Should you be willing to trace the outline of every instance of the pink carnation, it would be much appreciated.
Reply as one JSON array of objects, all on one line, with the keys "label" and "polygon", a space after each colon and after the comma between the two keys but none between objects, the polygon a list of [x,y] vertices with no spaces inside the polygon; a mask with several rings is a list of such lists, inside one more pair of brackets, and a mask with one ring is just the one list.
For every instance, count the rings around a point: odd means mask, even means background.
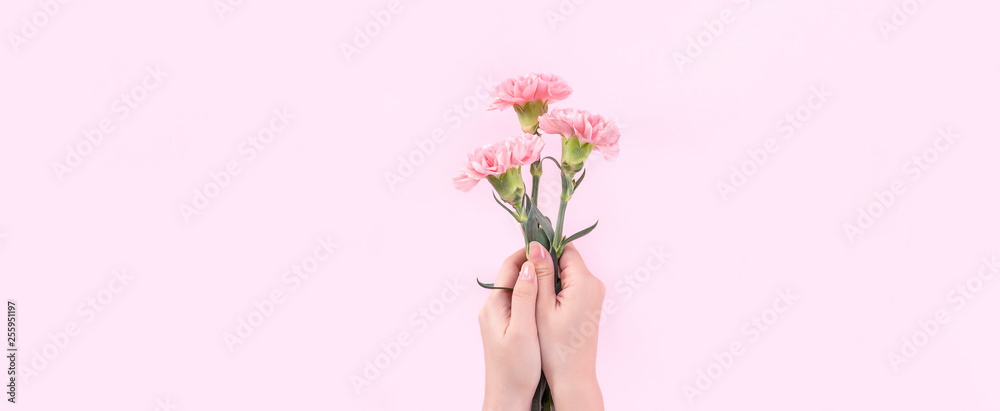
[{"label": "pink carnation", "polygon": [[490,110],[498,109],[503,110],[514,105],[522,106],[529,101],[542,101],[548,103],[564,100],[572,93],[572,88],[561,78],[553,74],[545,73],[531,73],[518,77],[503,80],[490,94],[496,99],[488,106]]},{"label": "pink carnation", "polygon": [[544,142],[539,136],[531,134],[526,134],[509,137],[503,142],[510,155],[510,165],[515,166],[530,164],[539,159],[541,151],[544,146]]},{"label": "pink carnation", "polygon": [[461,173],[453,179],[453,184],[457,189],[468,192],[482,179],[489,175],[496,175],[503,174],[509,166],[510,155],[497,152],[506,149],[502,144],[491,144],[476,149],[469,155]]},{"label": "pink carnation", "polygon": [[504,174],[510,168],[532,163],[539,159],[544,143],[539,136],[528,134],[509,137],[504,140],[478,148],[468,155],[467,161],[459,175],[453,178],[453,184],[457,189],[468,192],[481,180],[487,176]]},{"label": "pink carnation", "polygon": [[619,145],[620,131],[614,123],[605,117],[582,110],[569,108],[553,110],[539,118],[539,128],[546,133],[561,135],[565,137],[575,136],[585,143],[593,143],[596,150],[602,153],[605,159],[613,162],[619,154]]}]

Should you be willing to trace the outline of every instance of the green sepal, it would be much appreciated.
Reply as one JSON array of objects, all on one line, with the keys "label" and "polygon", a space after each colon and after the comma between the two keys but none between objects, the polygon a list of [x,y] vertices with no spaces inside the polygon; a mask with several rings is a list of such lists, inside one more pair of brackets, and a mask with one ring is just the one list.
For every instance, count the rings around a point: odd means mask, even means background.
[{"label": "green sepal", "polygon": [[546,113],[548,108],[546,101],[540,100],[527,101],[522,105],[514,105],[513,107],[517,116],[523,132],[530,134],[538,133],[537,132],[539,126],[538,121],[538,117]]},{"label": "green sepal", "polygon": [[594,143],[588,143],[582,142],[578,137],[572,136],[562,138],[562,157],[563,171],[573,174],[583,169],[584,164],[594,148]]}]

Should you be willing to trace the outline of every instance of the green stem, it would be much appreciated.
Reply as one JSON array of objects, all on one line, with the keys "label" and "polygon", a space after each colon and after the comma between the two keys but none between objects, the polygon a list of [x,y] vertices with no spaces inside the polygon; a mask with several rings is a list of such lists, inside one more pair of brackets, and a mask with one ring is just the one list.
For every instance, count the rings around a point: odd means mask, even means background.
[{"label": "green stem", "polygon": [[568,202],[564,200],[561,200],[557,220],[557,224],[555,230],[555,241],[557,246],[557,250],[561,250],[562,242],[562,235],[565,216],[565,212],[568,204]]},{"label": "green stem", "polygon": [[522,216],[519,220],[520,224],[522,228],[524,239],[526,258],[528,257],[528,247],[531,241],[534,241],[535,239],[536,230],[528,226],[528,220],[529,222],[528,214],[531,210],[523,211],[526,209],[525,204],[525,198],[522,198],[521,205],[519,212],[519,215]]},{"label": "green stem", "polygon": [[563,231],[566,208],[571,197],[571,192],[570,192],[573,176],[564,171],[561,173],[562,179],[562,192],[560,198],[560,206],[557,219],[557,224],[555,230],[555,237],[554,241],[555,245],[556,257],[560,257],[563,249]]},{"label": "green stem", "polygon": [[529,170],[532,177],[532,189],[531,198],[532,202],[537,208],[538,200],[538,194],[540,183],[540,179],[542,172],[541,158],[531,164]]}]

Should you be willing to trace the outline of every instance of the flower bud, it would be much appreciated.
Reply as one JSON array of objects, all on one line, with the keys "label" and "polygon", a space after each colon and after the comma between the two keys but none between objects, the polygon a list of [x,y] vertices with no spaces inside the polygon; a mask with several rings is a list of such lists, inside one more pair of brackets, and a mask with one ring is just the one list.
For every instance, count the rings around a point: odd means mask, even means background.
[{"label": "flower bud", "polygon": [[532,162],[530,166],[530,174],[534,177],[540,177],[542,174],[542,164],[540,160],[539,160]]}]

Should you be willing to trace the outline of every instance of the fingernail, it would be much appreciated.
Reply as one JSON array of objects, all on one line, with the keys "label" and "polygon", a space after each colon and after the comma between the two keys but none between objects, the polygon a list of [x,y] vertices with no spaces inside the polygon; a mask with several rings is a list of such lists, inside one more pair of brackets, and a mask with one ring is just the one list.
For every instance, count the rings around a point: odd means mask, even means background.
[{"label": "fingernail", "polygon": [[529,281],[532,279],[533,269],[532,265],[528,264],[524,264],[526,265],[523,265],[519,275],[519,280],[522,280]]},{"label": "fingernail", "polygon": [[532,242],[530,245],[529,257],[529,261],[533,262],[542,260],[547,257],[547,254],[543,247],[538,242]]}]

